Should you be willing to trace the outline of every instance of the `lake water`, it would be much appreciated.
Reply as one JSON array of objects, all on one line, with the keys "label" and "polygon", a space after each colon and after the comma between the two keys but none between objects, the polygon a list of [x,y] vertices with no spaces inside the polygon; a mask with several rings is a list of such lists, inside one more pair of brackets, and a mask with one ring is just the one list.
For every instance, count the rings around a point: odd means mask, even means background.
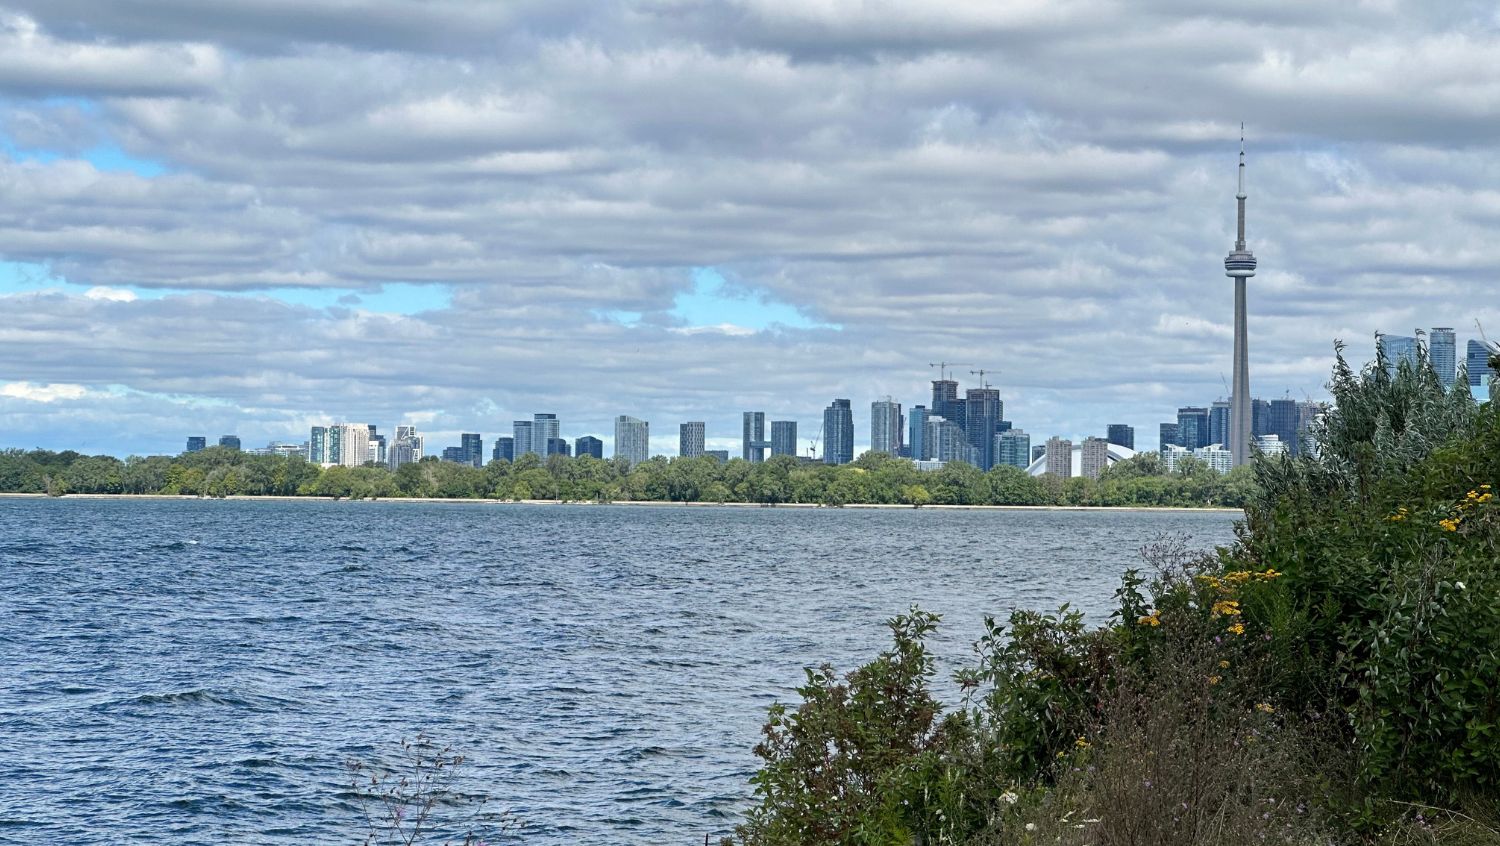
[{"label": "lake water", "polygon": [[1138,564],[1137,549],[1164,533],[1186,533],[1201,547],[1230,541],[1233,514],[1193,512],[842,510],[297,502],[0,499],[0,662],[0,843],[300,844],[361,842],[364,831],[341,764],[350,756],[374,761],[420,730],[470,756],[460,787],[515,811],[525,843],[694,844],[729,831],[751,796],[752,753],[767,706],[802,682],[802,667],[828,661],[846,670],[887,644],[883,621],[916,603],[946,617],[935,646],[949,669],[967,657],[984,615],[1071,602],[1101,622],[1123,569]]}]

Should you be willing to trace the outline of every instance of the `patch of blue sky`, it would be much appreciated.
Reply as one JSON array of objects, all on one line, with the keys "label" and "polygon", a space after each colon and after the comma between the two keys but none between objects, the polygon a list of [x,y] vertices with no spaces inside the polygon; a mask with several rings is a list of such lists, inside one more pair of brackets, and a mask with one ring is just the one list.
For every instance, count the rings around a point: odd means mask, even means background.
[{"label": "patch of blue sky", "polygon": [[731,283],[714,267],[694,268],[692,290],[677,295],[670,315],[689,326],[713,326],[729,324],[759,331],[774,328],[813,329],[838,329],[842,327],[814,320],[794,305],[775,300],[764,292]]},{"label": "patch of blue sky", "polygon": [[[120,285],[105,286],[113,289],[127,291],[140,300],[153,300],[193,293],[207,293],[218,296],[274,299],[288,304],[317,309],[351,308],[378,313],[409,315],[450,308],[452,304],[452,290],[448,286],[436,284],[388,283],[374,289],[327,288],[278,288],[241,291],[190,291],[183,289]],[[84,293],[94,286],[76,285],[56,276],[43,264],[0,261],[0,295],[48,289],[59,289],[76,294]]]},{"label": "patch of blue sky", "polygon": [[[764,292],[732,283],[713,267],[694,268],[692,273],[693,285],[691,290],[676,294],[672,308],[664,313],[672,322],[690,327],[716,327],[728,325],[756,331],[776,329],[842,329],[836,325],[818,321],[791,304],[775,300]],[[645,317],[644,312],[615,309],[596,309],[592,313],[599,320],[630,326],[638,325]]]},{"label": "patch of blue sky", "polygon": [[[47,164],[66,159],[85,159],[101,172],[129,172],[145,178],[152,178],[170,172],[161,162],[129,155],[118,145],[106,140],[79,151],[70,151],[23,147],[4,133],[0,133],[0,152],[15,161],[27,161]],[[97,112],[97,106],[89,100],[71,99],[49,101],[49,104],[72,106],[91,114]]]},{"label": "patch of blue sky", "polygon": [[158,162],[131,156],[114,144],[101,144],[75,155],[46,150],[24,149],[16,146],[7,138],[0,136],[0,150],[14,161],[26,161],[48,164],[64,159],[79,158],[89,161],[100,172],[129,172],[145,178],[152,178],[168,173],[168,168]]}]

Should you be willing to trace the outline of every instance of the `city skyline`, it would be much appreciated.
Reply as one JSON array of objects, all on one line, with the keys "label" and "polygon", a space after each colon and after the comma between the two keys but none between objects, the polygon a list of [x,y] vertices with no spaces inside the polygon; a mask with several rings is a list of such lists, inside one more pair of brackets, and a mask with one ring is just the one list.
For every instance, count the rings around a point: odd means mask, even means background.
[{"label": "city skyline", "polygon": [[[6,445],[142,455],[180,450],[184,432],[237,433],[246,445],[296,437],[321,420],[411,423],[447,447],[477,429],[489,439],[540,408],[607,440],[620,413],[657,423],[650,449],[669,455],[680,421],[704,421],[710,446],[738,453],[743,410],[798,424],[804,454],[831,398],[852,400],[855,452],[869,447],[868,404],[887,395],[909,408],[927,396],[927,362],[955,359],[986,370],[1013,420],[1040,442],[1056,433],[1077,442],[1126,421],[1146,449],[1176,407],[1210,402],[1234,375],[1232,298],[1216,268],[1237,224],[1224,199],[1240,120],[1248,123],[1255,167],[1253,245],[1262,265],[1250,290],[1250,396],[1322,397],[1337,337],[1359,363],[1371,357],[1374,332],[1406,337],[1417,327],[1454,327],[1460,362],[1479,322],[1500,334],[1500,306],[1489,305],[1490,197],[1500,183],[1492,158],[1490,55],[1500,40],[1495,21],[1440,4],[1392,3],[1346,10],[1287,3],[1183,12],[1170,5],[1057,7],[1043,20],[1007,4],[852,6],[834,15],[794,4],[685,4],[678,15],[649,4],[422,8],[382,0],[379,14],[318,7],[222,18],[154,0],[83,14],[75,1],[0,0],[0,177],[10,189],[0,209],[0,423]],[[1206,63],[1200,46],[1209,34],[1238,46]]]}]

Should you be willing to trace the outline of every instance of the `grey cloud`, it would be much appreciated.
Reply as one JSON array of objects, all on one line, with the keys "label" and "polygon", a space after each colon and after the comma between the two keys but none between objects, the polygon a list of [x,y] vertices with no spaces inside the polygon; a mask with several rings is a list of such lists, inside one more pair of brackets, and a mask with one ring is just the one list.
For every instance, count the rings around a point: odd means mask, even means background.
[{"label": "grey cloud", "polygon": [[[31,144],[57,144],[76,129],[172,169],[156,179],[101,173],[81,161],[0,164],[0,259],[42,263],[73,283],[241,292],[288,287],[354,288],[360,301],[321,311],[256,298],[195,295],[110,303],[57,294],[0,301],[19,318],[0,331],[0,373],[35,381],[130,386],[145,405],[171,395],[206,397],[265,431],[323,414],[392,423],[410,410],[435,413],[438,426],[495,431],[514,415],[549,408],[601,435],[616,412],[651,416],[659,435],[679,419],[709,419],[720,436],[734,432],[736,411],[756,406],[815,425],[829,397],[924,399],[927,362],[947,357],[998,369],[1012,419],[1036,435],[1092,433],[1121,418],[1149,432],[1177,406],[1220,395],[1230,294],[1219,265],[1232,237],[1235,134],[1243,117],[1251,136],[1251,244],[1263,262],[1252,291],[1252,379],[1265,394],[1318,392],[1336,334],[1364,348],[1372,331],[1500,320],[1483,298],[1491,233],[1500,215],[1500,168],[1487,153],[1500,86],[1487,61],[1500,37],[1452,4],[1158,3],[852,3],[425,4],[375,3],[358,15],[338,3],[199,3],[11,3],[32,21],[33,75],[72,55],[108,56],[124,70],[116,89],[56,74],[45,92],[104,98],[93,113],[30,99],[0,107],[5,132]],[[716,266],[735,283],[843,329],[750,334],[688,333],[670,309],[698,266]],[[445,284],[453,307],[405,318],[367,314],[363,294],[388,281]],[[196,54],[206,58],[191,96],[147,85],[153,69]],[[643,313],[639,327],[595,318],[596,310]]]}]

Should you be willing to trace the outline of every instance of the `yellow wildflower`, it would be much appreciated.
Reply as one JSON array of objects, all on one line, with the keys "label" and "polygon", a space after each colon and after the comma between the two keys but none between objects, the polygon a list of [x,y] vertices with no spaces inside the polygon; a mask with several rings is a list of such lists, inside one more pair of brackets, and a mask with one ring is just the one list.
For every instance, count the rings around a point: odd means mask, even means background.
[{"label": "yellow wildflower", "polygon": [[1439,521],[1438,525],[1448,532],[1456,532],[1460,523],[1460,519],[1455,517],[1451,518],[1446,518]]},{"label": "yellow wildflower", "polygon": [[1208,681],[1210,685],[1216,685],[1220,683],[1221,677],[1217,675],[1213,675],[1208,677]]},{"label": "yellow wildflower", "polygon": [[1218,662],[1219,669],[1226,669],[1230,667],[1230,662],[1226,660],[1222,660]]},{"label": "yellow wildflower", "polygon": [[1087,749],[1091,748],[1091,743],[1084,737],[1080,736],[1075,741],[1075,747],[1082,749]]},{"label": "yellow wildflower", "polygon": [[1222,615],[1235,616],[1241,614],[1238,601],[1233,600],[1219,600],[1212,605],[1211,613],[1216,616]]},{"label": "yellow wildflower", "polygon": [[1245,626],[1241,623],[1237,622],[1225,629],[1227,632],[1237,635],[1243,635],[1245,631]]},{"label": "yellow wildflower", "polygon": [[1267,703],[1258,703],[1255,707],[1257,711],[1268,714],[1274,713],[1274,708]]},{"label": "yellow wildflower", "polygon": [[1152,611],[1151,613],[1138,619],[1138,624],[1156,627],[1160,625],[1159,611]]}]

